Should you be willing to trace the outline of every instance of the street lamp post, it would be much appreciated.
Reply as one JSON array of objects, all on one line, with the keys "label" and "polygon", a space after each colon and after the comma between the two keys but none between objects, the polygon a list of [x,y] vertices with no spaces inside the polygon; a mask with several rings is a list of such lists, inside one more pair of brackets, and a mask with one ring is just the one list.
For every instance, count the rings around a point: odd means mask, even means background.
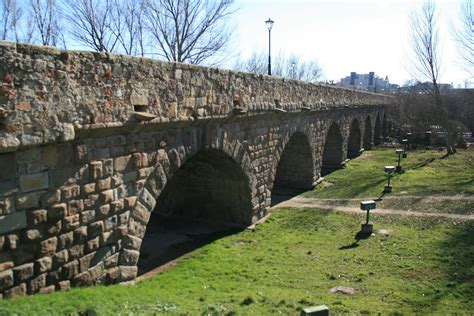
[{"label": "street lamp post", "polygon": [[273,26],[274,22],[274,21],[269,18],[267,21],[265,21],[267,28],[269,32],[269,46],[268,63],[268,75],[271,75],[271,30]]}]

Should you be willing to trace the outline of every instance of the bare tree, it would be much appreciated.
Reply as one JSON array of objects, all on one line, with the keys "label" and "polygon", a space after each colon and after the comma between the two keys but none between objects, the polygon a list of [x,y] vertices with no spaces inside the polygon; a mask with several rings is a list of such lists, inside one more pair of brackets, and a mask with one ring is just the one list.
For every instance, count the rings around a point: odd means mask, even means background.
[{"label": "bare tree", "polygon": [[462,5],[461,10],[461,23],[454,29],[453,34],[456,41],[458,45],[461,57],[464,61],[467,67],[468,72],[474,75],[474,9],[472,0],[465,0]]},{"label": "bare tree", "polygon": [[[14,39],[15,41],[19,41],[19,34],[18,29],[19,21],[22,15],[22,11],[21,8],[17,7],[17,2],[14,0],[2,0],[1,7],[0,6],[1,12],[1,23],[0,38],[3,40]],[[12,35],[8,34],[12,33]]]},{"label": "bare tree", "polygon": [[222,52],[230,39],[230,31],[226,23],[227,19],[234,11],[232,8],[233,0],[148,0],[146,9],[148,20],[148,27],[155,42],[157,50],[156,54],[171,61],[184,62],[195,64],[200,64]]},{"label": "bare tree", "polygon": [[454,149],[452,145],[451,136],[448,130],[447,111],[442,100],[438,84],[441,62],[440,56],[441,52],[437,21],[437,9],[433,0],[425,0],[419,9],[412,11],[410,16],[411,30],[410,44],[412,52],[412,67],[414,74],[418,81],[428,80],[432,83],[430,94],[433,99],[435,107],[434,111],[432,111],[434,120],[445,128],[447,151],[448,155],[454,153]]},{"label": "bare tree", "polygon": [[42,45],[49,46],[57,46],[62,41],[64,47],[64,36],[59,21],[59,16],[60,14],[59,9],[55,0],[30,0],[30,15],[32,19],[33,32],[39,36],[39,41]]},{"label": "bare tree", "polygon": [[69,24],[69,31],[74,39],[83,44],[97,51],[104,52],[113,52],[116,50],[120,35],[123,27],[121,21],[116,19],[117,15],[121,15],[118,5],[119,1],[109,0],[64,0],[65,17]]},{"label": "bare tree", "polygon": [[[279,52],[274,59],[272,57],[272,74],[275,76],[285,77],[290,79],[314,82],[321,78],[322,74],[322,70],[317,61],[316,60],[306,61],[302,61],[300,57],[294,54],[292,54],[287,58],[283,52]],[[261,74],[267,74],[267,57],[266,53],[262,52],[259,53],[254,51],[249,58],[244,60],[239,59],[233,69]]]},{"label": "bare tree", "polygon": [[121,30],[117,34],[119,43],[123,50],[128,55],[137,55],[144,56],[146,47],[147,36],[145,28],[145,0],[124,0],[122,1],[115,1],[112,23],[114,30]]}]

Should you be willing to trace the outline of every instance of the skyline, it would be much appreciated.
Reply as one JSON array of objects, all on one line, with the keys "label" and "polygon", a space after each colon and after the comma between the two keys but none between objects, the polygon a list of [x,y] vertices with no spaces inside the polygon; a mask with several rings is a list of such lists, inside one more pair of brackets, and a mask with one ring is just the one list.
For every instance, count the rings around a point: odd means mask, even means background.
[{"label": "skyline", "polygon": [[[391,83],[403,85],[407,80],[416,79],[409,72],[407,62],[409,54],[408,38],[409,34],[409,12],[421,4],[422,0],[364,0],[360,1],[338,0],[334,1],[324,0],[297,0],[293,1],[277,0],[242,0],[237,3],[238,9],[236,15],[236,38],[239,48],[237,54],[246,59],[253,51],[268,52],[268,31],[264,22],[269,18],[275,21],[271,34],[272,48],[272,57],[283,51],[287,55],[294,53],[304,60],[317,59],[324,71],[322,80],[333,80],[337,82],[354,71],[358,73],[368,73],[372,71],[381,78],[388,76]],[[442,45],[442,66],[440,82],[464,86],[464,80],[469,79],[472,86],[474,80],[460,63],[455,44],[450,33],[460,14],[461,1],[436,1],[439,14],[439,27]]]}]

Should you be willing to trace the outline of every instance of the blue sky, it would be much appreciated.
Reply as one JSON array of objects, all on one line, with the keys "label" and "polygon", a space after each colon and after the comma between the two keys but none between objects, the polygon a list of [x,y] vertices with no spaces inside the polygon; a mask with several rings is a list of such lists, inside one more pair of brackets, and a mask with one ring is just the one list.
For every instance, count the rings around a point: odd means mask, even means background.
[{"label": "blue sky", "polygon": [[[337,81],[351,72],[366,73],[373,71],[380,76],[388,76],[391,82],[401,84],[413,77],[409,72],[408,58],[409,54],[408,36],[409,32],[408,14],[413,8],[420,5],[421,1],[417,0],[242,0],[237,1],[238,11],[233,19],[236,26],[238,53],[243,57],[249,56],[253,50],[268,52],[268,33],[264,21],[271,17],[275,22],[272,32],[272,55],[281,51],[287,54],[293,53],[299,55],[304,59],[317,59],[322,66],[325,74],[324,79]],[[459,16],[461,0],[437,0],[439,12],[439,25],[442,32],[443,62],[441,82],[461,84],[469,77],[459,62],[455,45],[452,41],[450,31]]]}]

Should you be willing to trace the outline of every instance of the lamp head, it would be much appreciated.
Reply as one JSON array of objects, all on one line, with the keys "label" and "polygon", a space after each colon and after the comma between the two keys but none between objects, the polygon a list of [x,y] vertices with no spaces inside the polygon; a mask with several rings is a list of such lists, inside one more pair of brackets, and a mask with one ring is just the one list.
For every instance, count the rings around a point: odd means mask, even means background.
[{"label": "lamp head", "polygon": [[395,167],[393,166],[385,166],[384,171],[388,173],[393,173],[395,171]]},{"label": "lamp head", "polygon": [[272,29],[274,22],[274,21],[269,18],[266,22],[265,20],[265,23],[267,27],[268,30],[270,31]]}]

